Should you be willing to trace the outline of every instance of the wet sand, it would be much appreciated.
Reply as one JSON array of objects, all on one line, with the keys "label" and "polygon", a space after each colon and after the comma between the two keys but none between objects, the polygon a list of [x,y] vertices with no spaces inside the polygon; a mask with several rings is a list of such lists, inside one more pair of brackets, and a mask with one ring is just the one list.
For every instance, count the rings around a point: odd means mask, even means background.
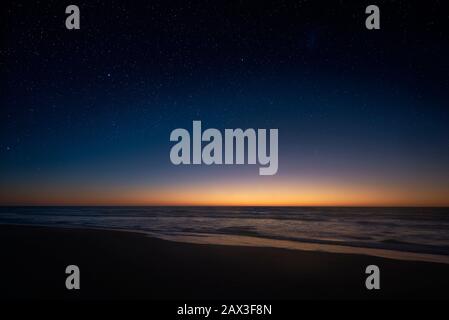
[{"label": "wet sand", "polygon": [[[181,243],[152,238],[136,233],[101,230],[14,226],[2,225],[0,229],[1,275],[0,298],[79,299],[295,299],[367,299],[390,298],[396,299],[417,298],[448,298],[449,278],[449,264],[395,260],[364,255],[294,250],[276,248],[212,245]],[[71,264],[79,266],[81,273],[81,289],[68,291],[65,287],[65,267]],[[381,289],[368,291],[365,287],[365,267],[371,264],[379,266],[381,273]]]}]

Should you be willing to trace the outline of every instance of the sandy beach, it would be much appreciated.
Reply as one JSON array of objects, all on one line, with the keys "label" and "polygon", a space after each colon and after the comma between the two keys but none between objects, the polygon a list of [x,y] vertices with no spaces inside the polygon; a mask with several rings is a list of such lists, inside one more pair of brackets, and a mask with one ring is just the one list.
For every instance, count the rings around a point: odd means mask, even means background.
[{"label": "sandy beach", "polygon": [[[2,281],[0,294],[2,299],[30,298],[49,299],[263,299],[343,299],[350,298],[361,299],[447,298],[447,289],[449,285],[449,265],[437,263],[404,261],[362,255],[293,250],[274,248],[193,244],[168,241],[129,232],[1,225],[0,229],[1,267]],[[381,290],[370,291],[365,288],[365,267],[371,264],[379,265],[381,272]],[[71,264],[79,265],[81,273],[81,290],[70,291],[65,288],[65,267]]]}]

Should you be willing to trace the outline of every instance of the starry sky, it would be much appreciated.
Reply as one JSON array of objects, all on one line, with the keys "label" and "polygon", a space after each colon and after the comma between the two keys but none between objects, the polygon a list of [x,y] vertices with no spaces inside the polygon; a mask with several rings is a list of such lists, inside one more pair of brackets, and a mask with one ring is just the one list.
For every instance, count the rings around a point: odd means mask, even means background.
[{"label": "starry sky", "polygon": [[[369,31],[365,29],[365,8],[373,1],[93,1],[7,1],[2,4],[0,120],[0,205],[306,205],[449,206],[449,57],[448,11],[443,1],[375,1],[381,12],[381,30]],[[279,128],[279,170],[275,176],[258,176],[258,165],[220,166],[174,166],[170,161],[170,133],[175,127],[191,130],[192,120],[201,120],[204,128]],[[81,30],[65,29],[65,6],[77,4],[81,12]]]}]

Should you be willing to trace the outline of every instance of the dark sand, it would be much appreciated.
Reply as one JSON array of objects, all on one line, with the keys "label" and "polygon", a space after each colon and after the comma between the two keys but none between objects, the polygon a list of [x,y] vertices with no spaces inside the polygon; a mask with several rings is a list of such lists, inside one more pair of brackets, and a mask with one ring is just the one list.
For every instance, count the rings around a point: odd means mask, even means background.
[{"label": "dark sand", "polygon": [[[37,227],[0,226],[1,271],[0,298],[29,298],[86,299],[125,298],[158,299],[242,299],[365,298],[448,298],[449,278],[449,265],[423,262],[398,261],[376,257],[254,247],[241,247],[176,243],[147,237],[143,235],[125,232]],[[375,264],[381,268],[381,291],[365,290],[365,266]],[[81,272],[81,290],[71,291],[65,289],[65,267],[70,264],[79,265]]]}]

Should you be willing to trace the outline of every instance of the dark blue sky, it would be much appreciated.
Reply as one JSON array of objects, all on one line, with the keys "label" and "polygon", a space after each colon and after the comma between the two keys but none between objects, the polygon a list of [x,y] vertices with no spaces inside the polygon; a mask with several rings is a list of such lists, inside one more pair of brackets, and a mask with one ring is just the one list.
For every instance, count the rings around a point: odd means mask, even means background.
[{"label": "dark blue sky", "polygon": [[[370,2],[339,1],[332,5],[324,1],[223,2],[161,1],[77,1],[81,11],[81,30],[65,30],[65,3],[58,1],[31,4],[7,1],[2,14],[0,168],[0,200],[2,204],[113,203],[125,204],[164,203],[203,203],[205,199],[221,204],[243,203],[242,196],[232,195],[226,200],[226,193],[235,190],[247,195],[247,203],[259,203],[265,194],[280,194],[268,198],[274,204],[447,205],[449,196],[449,143],[448,18],[442,2],[378,1],[381,12],[381,30],[365,30],[365,8]],[[279,171],[275,177],[259,177],[254,166],[230,167],[175,167],[169,162],[170,132],[179,127],[190,129],[193,120],[202,120],[203,127],[226,128],[279,128]]]}]

